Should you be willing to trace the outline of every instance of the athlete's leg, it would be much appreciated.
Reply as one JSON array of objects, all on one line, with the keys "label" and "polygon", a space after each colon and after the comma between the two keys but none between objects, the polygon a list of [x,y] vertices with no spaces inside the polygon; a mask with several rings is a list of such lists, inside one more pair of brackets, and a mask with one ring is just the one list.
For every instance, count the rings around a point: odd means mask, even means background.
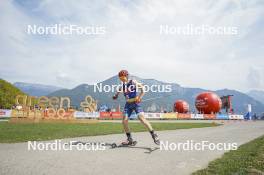
[{"label": "athlete's leg", "polygon": [[141,122],[149,131],[154,141],[154,143],[159,145],[160,142],[158,137],[156,133],[154,133],[154,131],[149,121],[145,119],[144,115],[143,110],[140,106],[140,104],[139,106],[137,103],[136,108],[135,110],[138,116],[138,118]]},{"label": "athlete's leg", "polygon": [[130,116],[132,112],[130,107],[128,103],[126,103],[124,109],[123,114],[123,118],[122,122],[124,130],[126,133],[130,133],[130,130],[128,126],[128,119]]},{"label": "athlete's leg", "polygon": [[124,116],[122,121],[123,127],[127,137],[127,141],[126,141],[121,144],[128,145],[133,144],[133,140],[131,134],[128,124],[128,120],[130,116],[132,113],[132,111],[129,105],[127,104],[126,103],[124,110],[124,114],[123,114]]},{"label": "athlete's leg", "polygon": [[145,119],[145,118],[143,114],[144,113],[140,113],[139,112],[138,117],[141,122],[149,131],[154,141],[154,143],[159,145],[160,143],[158,136],[154,131],[149,121]]},{"label": "athlete's leg", "polygon": [[145,119],[143,110],[139,103],[134,103],[133,105],[133,109],[134,109],[136,113],[138,118],[141,122],[149,131],[153,131],[153,129],[150,123]]},{"label": "athlete's leg", "polygon": [[126,114],[123,118],[122,122],[124,130],[126,133],[130,133],[130,130],[128,124],[128,117]]},{"label": "athlete's leg", "polygon": [[145,119],[145,118],[143,113],[139,113],[138,116],[139,119],[142,124],[150,131],[154,130],[153,129],[149,121]]}]

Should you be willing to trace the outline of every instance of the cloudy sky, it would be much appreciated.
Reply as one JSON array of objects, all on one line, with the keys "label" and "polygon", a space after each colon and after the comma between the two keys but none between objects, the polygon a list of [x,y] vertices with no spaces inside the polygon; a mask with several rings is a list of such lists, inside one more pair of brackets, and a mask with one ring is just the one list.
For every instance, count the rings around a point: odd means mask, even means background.
[{"label": "cloudy sky", "polygon": [[[263,56],[264,44],[264,0],[258,0],[188,0],[184,1],[180,0],[84,0],[77,1],[69,0],[18,0],[14,1],[8,0],[1,0],[0,5],[0,58],[1,62],[0,71],[0,77],[11,82],[20,81],[24,82],[48,84],[70,88],[82,83],[92,83],[99,82],[117,74],[120,69],[127,69],[130,73],[143,78],[152,78],[167,82],[174,82],[186,87],[199,87],[213,90],[225,88],[234,89],[246,92],[251,89],[257,89],[264,90],[264,60]],[[36,35],[27,33],[28,25],[44,26],[51,26],[55,24],[100,27],[104,28],[106,34],[96,35]],[[171,28],[188,26],[189,25],[196,26],[232,27],[237,29],[237,34],[229,34],[221,35],[205,33],[200,35],[187,35],[180,33],[173,33],[165,34],[160,31],[160,26],[167,26]]]}]

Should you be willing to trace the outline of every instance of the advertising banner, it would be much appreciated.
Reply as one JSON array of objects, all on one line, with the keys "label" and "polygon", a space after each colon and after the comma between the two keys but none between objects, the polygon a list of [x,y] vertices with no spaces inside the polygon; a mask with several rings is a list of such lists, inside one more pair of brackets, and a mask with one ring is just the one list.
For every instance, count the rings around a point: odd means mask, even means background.
[{"label": "advertising banner", "polygon": [[162,116],[163,119],[177,119],[177,113],[164,113]]},{"label": "advertising banner", "polygon": [[216,119],[226,120],[230,118],[229,117],[227,114],[217,114],[216,117]]},{"label": "advertising banner", "polygon": [[242,115],[229,115],[229,119],[234,120],[243,120],[244,118],[244,116]]},{"label": "advertising banner", "polygon": [[12,110],[0,109],[0,118],[7,117],[11,117],[11,114]]},{"label": "advertising banner", "polygon": [[111,119],[111,113],[109,112],[100,112],[99,120],[100,119]]},{"label": "advertising banner", "polygon": [[216,119],[216,115],[214,114],[204,114],[204,119],[206,119],[211,120]]},{"label": "advertising banner", "polygon": [[191,114],[191,119],[204,119],[204,118],[203,114]]},{"label": "advertising banner", "polygon": [[145,118],[150,119],[161,119],[163,114],[164,113],[145,113],[144,116],[145,114]]},{"label": "advertising banner", "polygon": [[99,113],[97,112],[89,112],[75,111],[74,113],[74,117],[77,118],[99,118]]},{"label": "advertising banner", "polygon": [[114,119],[122,119],[123,117],[123,113],[121,112],[111,112],[111,118]]},{"label": "advertising banner", "polygon": [[181,119],[191,119],[191,114],[178,113],[178,117],[176,118]]}]

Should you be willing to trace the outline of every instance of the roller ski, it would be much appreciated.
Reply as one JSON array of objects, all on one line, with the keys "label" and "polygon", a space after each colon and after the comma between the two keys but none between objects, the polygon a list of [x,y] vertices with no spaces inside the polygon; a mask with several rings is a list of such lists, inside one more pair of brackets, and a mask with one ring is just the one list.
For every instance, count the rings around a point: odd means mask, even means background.
[{"label": "roller ski", "polygon": [[135,141],[132,139],[128,139],[120,144],[122,145],[120,146],[135,146],[137,143],[137,141]]}]

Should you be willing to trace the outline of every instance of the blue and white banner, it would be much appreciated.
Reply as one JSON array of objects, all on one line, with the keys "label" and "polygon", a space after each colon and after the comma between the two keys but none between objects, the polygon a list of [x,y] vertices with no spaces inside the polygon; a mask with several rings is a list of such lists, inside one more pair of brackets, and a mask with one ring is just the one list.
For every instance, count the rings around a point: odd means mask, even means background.
[{"label": "blue and white banner", "polygon": [[191,119],[204,119],[204,115],[202,114],[191,114]]},{"label": "blue and white banner", "polygon": [[229,118],[230,117],[226,114],[217,114],[216,117],[216,119],[223,120],[228,120]]},{"label": "blue and white banner", "polygon": [[243,120],[244,118],[244,116],[242,115],[229,115],[229,119],[234,120]]},{"label": "blue and white banner", "polygon": [[74,117],[77,118],[99,118],[99,112],[89,112],[75,111],[74,113]]}]

